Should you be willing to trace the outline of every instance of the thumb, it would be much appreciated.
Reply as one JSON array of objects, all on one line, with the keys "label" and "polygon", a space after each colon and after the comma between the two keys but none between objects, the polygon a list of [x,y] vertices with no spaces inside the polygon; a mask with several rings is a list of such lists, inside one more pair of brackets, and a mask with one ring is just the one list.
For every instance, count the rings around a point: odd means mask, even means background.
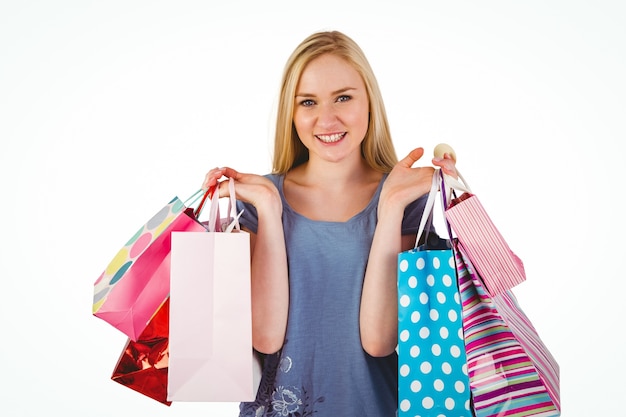
[{"label": "thumb", "polygon": [[417,161],[422,157],[424,153],[424,149],[420,147],[414,149],[404,158],[398,163],[402,165],[403,166],[409,168]]}]

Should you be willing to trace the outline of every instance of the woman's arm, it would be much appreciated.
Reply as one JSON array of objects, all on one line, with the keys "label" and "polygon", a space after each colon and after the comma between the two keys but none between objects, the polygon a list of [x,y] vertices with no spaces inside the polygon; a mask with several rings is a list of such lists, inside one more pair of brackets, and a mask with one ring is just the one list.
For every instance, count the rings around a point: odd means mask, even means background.
[{"label": "woman's arm", "polygon": [[[251,204],[256,208],[258,216],[258,226],[256,234],[250,232],[251,254],[252,335],[253,345],[256,350],[263,353],[273,353],[279,350],[284,342],[287,322],[289,294],[286,252],[282,221],[282,202],[277,189],[269,179],[257,175],[240,173],[230,168],[216,168],[208,173],[203,186],[205,188],[218,184],[218,180],[223,176],[234,179],[237,199]],[[223,181],[219,186],[220,197],[228,196],[228,185]]]},{"label": "woman's arm", "polygon": [[[383,185],[378,207],[378,221],[374,235],[365,276],[361,301],[360,318],[361,341],[364,350],[373,356],[387,356],[393,352],[397,344],[398,311],[397,306],[397,259],[399,253],[414,247],[415,239],[413,235],[401,236],[401,230],[404,211],[408,204],[429,192],[434,171],[433,167],[411,167],[423,156],[423,149],[419,148],[414,150],[396,165]],[[433,164],[441,166],[447,174],[456,175],[453,161],[449,156],[439,160],[433,160]]]}]

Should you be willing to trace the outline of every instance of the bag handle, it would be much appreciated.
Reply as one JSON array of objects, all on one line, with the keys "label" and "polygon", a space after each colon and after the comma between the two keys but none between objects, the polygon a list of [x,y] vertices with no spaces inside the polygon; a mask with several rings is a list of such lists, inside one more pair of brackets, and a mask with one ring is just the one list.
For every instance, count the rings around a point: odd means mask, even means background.
[{"label": "bag handle", "polygon": [[433,174],[431,186],[425,206],[422,215],[416,238],[414,249],[417,249],[421,237],[425,229],[426,225],[434,207],[435,199],[439,189],[439,175],[440,169],[436,168]]},{"label": "bag handle", "polygon": [[243,208],[237,215],[236,210],[236,204],[235,181],[231,178],[229,178],[229,193],[228,216],[227,221],[230,221],[230,223],[226,225],[222,225],[222,231],[229,233],[233,231],[233,229],[239,231],[241,230],[240,226],[239,219],[243,212]]},{"label": "bag handle", "polygon": [[[441,171],[442,189],[446,189],[446,195],[449,200],[450,193],[454,190],[458,190],[464,192],[472,193],[468,184],[457,168],[457,175],[460,181],[449,175]],[[452,147],[445,143],[439,143],[434,149],[434,158],[443,158],[446,153],[456,162],[456,153]],[[444,187],[444,183],[448,183],[449,187]]]},{"label": "bag handle", "polygon": [[[445,209],[449,200],[450,195],[449,193],[454,189],[472,193],[465,183],[464,179],[459,175],[463,183],[460,182],[453,177],[443,172],[440,168],[436,168],[433,174],[431,186],[421,219],[416,238],[414,249],[418,248],[420,239],[427,225],[430,216],[433,211],[436,197],[439,191],[441,190],[441,202],[442,216],[448,232],[449,239],[452,239],[453,235],[451,227],[445,215]],[[447,187],[445,186],[451,182],[454,187]]]},{"label": "bag handle", "polygon": [[[451,197],[455,191],[467,192],[468,193],[473,194],[467,182],[461,174],[457,169],[458,180],[451,176],[441,171],[441,189],[445,191],[445,201],[450,203]],[[448,206],[444,206],[444,210]]]},{"label": "bag handle", "polygon": [[201,196],[204,191],[203,189],[200,189],[195,192],[183,202],[184,207],[189,207],[194,205],[198,200]]},{"label": "bag handle", "polygon": [[[194,213],[194,218],[195,216],[197,220],[198,219],[201,213],[207,198],[210,200],[214,192],[215,192],[216,186],[212,186],[207,189],[204,193],[203,197],[198,206],[195,210]],[[200,189],[196,194],[204,190]]]},{"label": "bag handle", "polygon": [[[213,187],[207,190],[200,189],[195,192],[183,202],[183,206],[189,209],[191,209],[191,213],[189,215],[199,221],[200,216],[206,200],[211,196],[213,191],[214,191],[215,187]],[[194,210],[193,206],[201,197],[201,200],[198,206]]]},{"label": "bag handle", "polygon": [[223,224],[220,217],[219,204],[219,192],[217,192],[217,185],[211,187],[205,191],[202,200],[197,208],[194,212],[194,215],[198,220],[207,199],[210,201],[210,206],[207,224],[207,232],[226,232],[230,233],[234,230],[241,231],[239,219],[244,210],[237,214],[236,211],[236,204],[235,181],[231,178],[228,179],[229,191],[229,198],[227,223]]}]

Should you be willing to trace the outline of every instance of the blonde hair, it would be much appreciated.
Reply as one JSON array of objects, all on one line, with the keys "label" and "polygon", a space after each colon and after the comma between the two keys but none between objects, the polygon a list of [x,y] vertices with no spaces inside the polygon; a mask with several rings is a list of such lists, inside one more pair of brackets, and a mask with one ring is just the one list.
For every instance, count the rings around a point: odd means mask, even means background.
[{"label": "blonde hair", "polygon": [[283,174],[308,160],[308,150],[299,139],[293,123],[294,105],[296,89],[302,73],[309,62],[324,54],[332,54],[341,58],[353,66],[363,79],[368,95],[370,116],[368,129],[361,146],[362,155],[370,167],[383,172],[389,172],[398,161],[392,141],[383,101],[376,78],[361,48],[349,37],[338,31],[325,31],[312,34],[303,41],[293,52],[286,63],[282,79],[277,112],[273,161],[273,173]]}]

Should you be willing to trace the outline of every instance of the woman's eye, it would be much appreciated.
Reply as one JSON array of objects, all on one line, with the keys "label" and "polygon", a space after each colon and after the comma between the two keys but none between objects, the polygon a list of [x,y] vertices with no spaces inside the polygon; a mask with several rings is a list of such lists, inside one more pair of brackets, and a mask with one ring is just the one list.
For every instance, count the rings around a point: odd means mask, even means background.
[{"label": "woman's eye", "polygon": [[351,96],[346,95],[342,95],[337,98],[337,102],[342,102],[349,101],[351,98]]},{"label": "woman's eye", "polygon": [[301,105],[305,107],[309,107],[315,104],[313,100],[308,99],[300,101],[300,105]]}]

